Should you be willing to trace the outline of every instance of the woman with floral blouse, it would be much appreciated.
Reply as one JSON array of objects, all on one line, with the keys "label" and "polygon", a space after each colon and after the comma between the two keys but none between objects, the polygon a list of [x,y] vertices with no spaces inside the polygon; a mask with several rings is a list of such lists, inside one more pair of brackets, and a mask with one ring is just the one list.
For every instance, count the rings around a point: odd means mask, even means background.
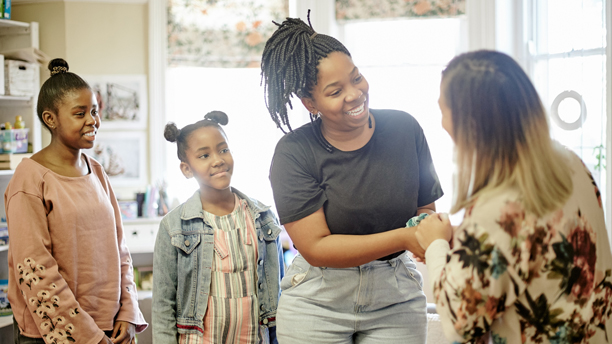
[{"label": "woman with floral blouse", "polygon": [[431,215],[420,223],[417,230],[417,238],[426,251],[426,260],[433,287],[437,306],[447,338],[454,342],[531,343],[605,343],[612,340],[610,320],[612,295],[612,258],[599,191],[589,171],[578,157],[551,139],[545,111],[534,87],[519,65],[507,55],[491,51],[477,51],[461,55],[453,59],[443,73],[439,103],[442,113],[442,125],[454,140],[456,147],[457,179],[453,212],[465,210],[463,221],[454,231],[446,215]]}]

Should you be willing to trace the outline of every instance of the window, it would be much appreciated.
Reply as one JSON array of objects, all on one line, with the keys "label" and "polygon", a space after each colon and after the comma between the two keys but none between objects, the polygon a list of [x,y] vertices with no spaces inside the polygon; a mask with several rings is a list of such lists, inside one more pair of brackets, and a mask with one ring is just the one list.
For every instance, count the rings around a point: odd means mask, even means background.
[{"label": "window", "polygon": [[611,72],[606,70],[606,0],[534,0],[528,4],[533,19],[530,30],[530,65],[532,79],[550,116],[551,131],[554,138],[580,156],[591,172],[602,194],[602,202],[605,210],[610,211],[609,200],[610,195],[606,195],[607,184],[606,171],[606,118],[609,111],[606,107],[606,76]]},{"label": "window", "polygon": [[[339,24],[340,34],[336,35],[352,53],[355,62],[370,83],[370,106],[374,108],[391,108],[405,111],[413,115],[423,127],[441,183],[446,194],[437,204],[440,211],[449,211],[452,198],[453,147],[452,141],[440,124],[441,117],[437,104],[441,71],[449,60],[462,50],[460,46],[460,34],[463,17],[449,18],[376,20],[344,22]],[[268,177],[269,168],[274,148],[282,133],[271,120],[264,103],[263,89],[260,85],[260,70],[256,68],[207,68],[191,66],[170,66],[166,67],[166,81],[167,121],[174,121],[179,128],[202,118],[207,111],[222,110],[228,114],[230,121],[226,129],[236,164],[232,185],[267,204],[274,205]],[[178,167],[179,163],[176,154],[176,146],[165,143],[169,196],[183,202],[198,188],[194,180],[185,180]],[[296,109],[290,115],[292,127],[296,128],[309,120],[299,100],[294,98],[293,104]]]},{"label": "window", "polygon": [[[287,16],[287,0],[231,0],[223,2],[177,0],[168,2],[166,36],[168,58],[164,66],[166,110],[165,119],[176,123],[179,128],[202,119],[207,112],[218,109],[229,116],[229,124],[224,127],[235,162],[232,186],[268,205],[273,205],[272,193],[268,179],[268,172],[275,146],[282,133],[270,118],[264,102],[264,89],[260,85],[260,75],[259,60],[266,40],[277,27],[271,22]],[[199,188],[194,179],[186,180],[179,168],[179,161],[176,154],[176,145],[164,142],[165,178],[168,182],[168,193],[170,198],[183,202]],[[301,124],[299,116],[292,116],[292,124],[296,127]]]}]

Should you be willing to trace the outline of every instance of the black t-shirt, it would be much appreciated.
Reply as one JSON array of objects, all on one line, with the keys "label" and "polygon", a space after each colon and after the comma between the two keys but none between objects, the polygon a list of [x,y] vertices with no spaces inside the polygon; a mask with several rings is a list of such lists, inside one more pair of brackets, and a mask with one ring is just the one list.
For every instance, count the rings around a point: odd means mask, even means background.
[{"label": "black t-shirt", "polygon": [[433,202],[443,195],[431,158],[429,148],[421,127],[411,115],[398,110],[369,110],[375,119],[375,130],[369,142],[358,150],[346,152],[333,148],[328,152],[319,140],[327,142],[320,133],[320,120],[305,125],[281,138],[276,147],[270,172],[270,177],[276,206],[282,225],[302,219],[323,207],[328,226],[332,234],[372,234],[406,226],[406,222],[416,214],[417,208]]}]

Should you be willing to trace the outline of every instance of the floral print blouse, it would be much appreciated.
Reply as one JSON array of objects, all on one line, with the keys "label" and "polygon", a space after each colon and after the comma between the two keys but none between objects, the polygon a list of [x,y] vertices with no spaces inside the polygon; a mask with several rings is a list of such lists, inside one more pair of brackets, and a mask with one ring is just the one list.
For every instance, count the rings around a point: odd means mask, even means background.
[{"label": "floral print blouse", "polygon": [[542,217],[537,217],[525,211],[521,203],[521,196],[513,189],[501,190],[484,200],[478,200],[465,214],[464,220],[455,233],[452,250],[444,240],[436,240],[427,250],[426,257],[433,285],[435,298],[446,336],[454,343],[489,343],[500,344],[525,343],[607,343],[612,341],[610,317],[612,297],[612,258],[599,191],[590,174],[579,158],[573,155],[572,162],[574,192],[563,208]]}]

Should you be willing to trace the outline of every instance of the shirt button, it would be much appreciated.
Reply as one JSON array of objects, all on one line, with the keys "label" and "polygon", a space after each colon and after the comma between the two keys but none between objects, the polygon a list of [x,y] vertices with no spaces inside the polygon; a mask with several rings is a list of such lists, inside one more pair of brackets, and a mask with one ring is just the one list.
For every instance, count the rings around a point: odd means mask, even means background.
[{"label": "shirt button", "polygon": [[259,240],[262,241],[263,241],[263,234],[260,234],[259,236]]},{"label": "shirt button", "polygon": [[258,263],[259,265],[263,265],[263,261],[261,258]]},{"label": "shirt button", "polygon": [[263,303],[260,307],[261,310],[264,310],[264,306]]},{"label": "shirt button", "polygon": [[190,246],[190,244],[189,240],[185,240],[184,244],[186,245],[184,246],[188,246],[186,247]]},{"label": "shirt button", "polygon": [[259,283],[259,289],[262,289],[263,285],[262,283]]},{"label": "shirt button", "polygon": [[263,320],[263,324],[265,325],[268,324],[268,319],[267,318]]},{"label": "shirt button", "polygon": [[272,233],[271,229],[269,229],[267,233],[269,235],[273,234]]}]

